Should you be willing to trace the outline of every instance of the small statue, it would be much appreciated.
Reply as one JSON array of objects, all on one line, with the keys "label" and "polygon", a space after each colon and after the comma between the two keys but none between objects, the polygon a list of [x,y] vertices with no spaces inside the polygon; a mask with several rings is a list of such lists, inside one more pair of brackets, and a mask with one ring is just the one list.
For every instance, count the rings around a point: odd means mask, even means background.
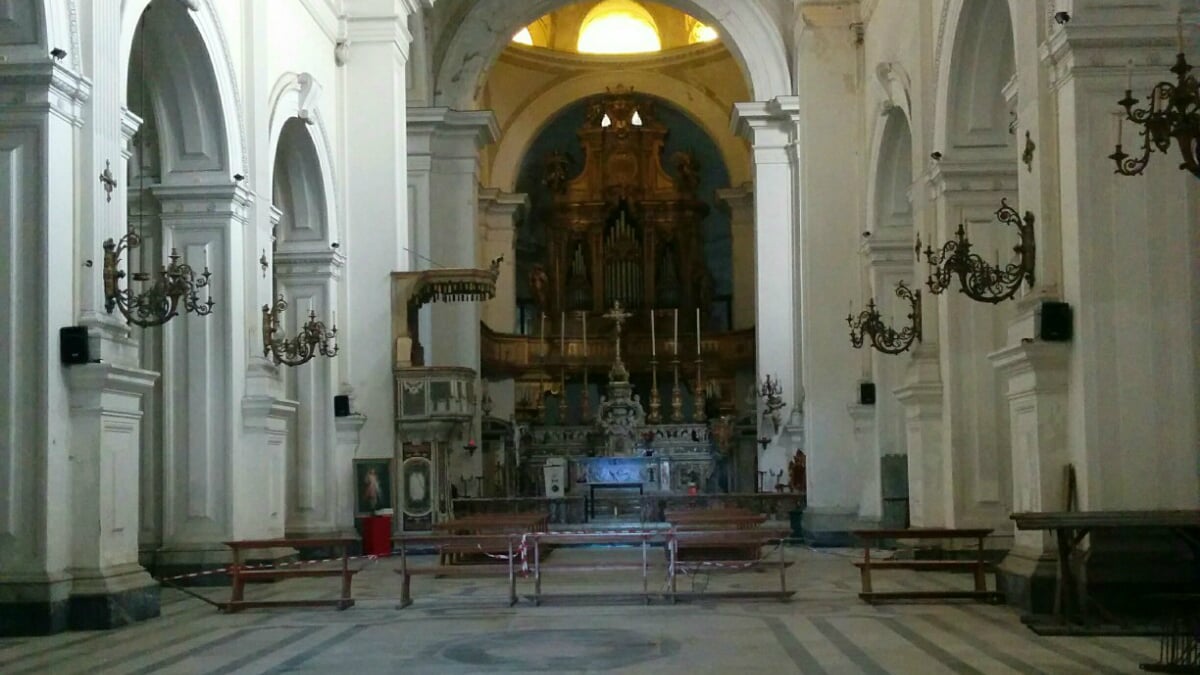
[{"label": "small statue", "polygon": [[806,492],[807,485],[806,480],[806,456],[802,450],[797,450],[794,456],[789,462],[788,468],[789,486],[792,491],[800,493]]},{"label": "small statue", "polygon": [[548,276],[542,264],[534,264],[530,272],[529,283],[531,294],[535,303],[541,311],[545,312],[548,308],[547,299],[547,293],[549,282]]},{"label": "small statue", "polygon": [[568,172],[571,161],[570,156],[563,152],[555,150],[547,154],[543,160],[543,184],[549,189],[551,193],[560,195],[565,193],[569,179]]},{"label": "small statue", "polygon": [[700,165],[692,150],[677,152],[671,157],[678,175],[677,181],[680,191],[686,193],[695,193],[700,183]]}]

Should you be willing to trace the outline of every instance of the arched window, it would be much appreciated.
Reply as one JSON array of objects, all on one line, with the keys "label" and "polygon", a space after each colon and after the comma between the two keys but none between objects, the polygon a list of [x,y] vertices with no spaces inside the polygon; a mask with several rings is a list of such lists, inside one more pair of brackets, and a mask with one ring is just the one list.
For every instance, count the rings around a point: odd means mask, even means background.
[{"label": "arched window", "polygon": [[531,33],[528,27],[522,29],[513,36],[512,41],[516,43],[532,46],[534,45]]},{"label": "arched window", "polygon": [[701,43],[714,41],[718,39],[719,35],[718,31],[714,28],[698,21],[692,21],[692,25],[689,34],[689,44]]},{"label": "arched window", "polygon": [[577,48],[579,53],[610,54],[623,54],[661,51],[661,41],[657,27],[650,13],[638,3],[631,0],[604,0],[589,12],[581,24]]}]

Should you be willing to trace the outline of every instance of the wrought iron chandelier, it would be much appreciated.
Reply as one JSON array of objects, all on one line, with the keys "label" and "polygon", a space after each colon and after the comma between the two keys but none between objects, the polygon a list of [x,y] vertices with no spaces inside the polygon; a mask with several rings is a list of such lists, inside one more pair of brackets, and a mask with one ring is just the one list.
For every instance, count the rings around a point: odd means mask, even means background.
[{"label": "wrought iron chandelier", "polygon": [[[997,304],[1015,296],[1023,281],[1033,286],[1036,251],[1034,232],[1035,217],[1028,210],[1022,217],[1002,199],[1001,206],[995,213],[996,219],[1003,224],[1014,226],[1018,229],[1020,241],[1012,250],[1020,256],[1016,261],[1001,265],[998,259],[995,267],[971,251],[972,244],[967,237],[964,225],[960,222],[954,239],[944,244],[936,251],[927,246],[924,253],[928,262],[934,269],[926,284],[934,295],[940,294],[951,285],[954,276],[960,280],[960,291],[975,301]],[[918,259],[921,254],[921,243],[918,237],[915,249]]]},{"label": "wrought iron chandelier", "polygon": [[[117,308],[129,323],[143,327],[160,326],[179,314],[177,309],[182,301],[185,311],[201,316],[210,314],[214,305],[211,295],[201,302],[198,291],[209,286],[212,275],[207,266],[197,275],[191,266],[182,262],[174,247],[169,256],[170,263],[161,267],[158,277],[149,288],[137,294],[129,287],[121,288],[120,281],[126,277],[126,272],[118,268],[122,254],[140,247],[142,238],[137,232],[131,230],[116,242],[110,237],[103,244],[104,253],[103,274],[106,310],[111,314]],[[145,272],[133,272],[128,276],[132,282],[151,282],[152,276]]]},{"label": "wrought iron chandelier", "polygon": [[898,331],[893,327],[885,325],[873,298],[867,301],[867,307],[856,316],[849,314],[846,319],[850,329],[850,338],[852,346],[857,349],[862,348],[868,339],[872,347],[881,353],[895,355],[908,350],[915,341],[920,342],[922,337],[921,322],[921,291],[911,289],[901,280],[897,285],[895,293],[898,297],[910,303],[912,309],[908,315],[910,324]]},{"label": "wrought iron chandelier", "polygon": [[336,343],[337,326],[327,329],[324,323],[318,320],[314,310],[310,311],[308,321],[295,338],[284,338],[279,315],[289,307],[281,294],[275,301],[273,306],[268,304],[263,305],[262,331],[263,335],[263,356],[272,356],[275,364],[282,364],[290,366],[299,366],[313,359],[318,354],[331,358],[337,355],[339,349]]},{"label": "wrought iron chandelier", "polygon": [[[161,266],[156,279],[150,272],[131,272],[128,276],[129,282],[150,283],[149,287],[137,293],[128,285],[121,287],[121,281],[127,277],[126,271],[119,268],[122,254],[136,250],[142,244],[143,209],[139,207],[137,232],[132,227],[118,240],[106,239],[102,245],[104,253],[102,271],[106,310],[110,314],[116,309],[132,324],[143,327],[159,326],[177,316],[180,303],[186,311],[201,316],[210,315],[214,304],[210,294],[201,302],[198,290],[210,287],[212,275],[206,263],[203,272],[197,274],[189,264],[180,261],[181,257],[173,246],[169,257],[169,264]],[[139,131],[137,138],[139,170],[139,199],[145,194],[145,152],[144,135]],[[140,22],[142,79],[140,86],[141,110],[145,113],[145,38],[144,15]]]},{"label": "wrought iron chandelier", "polygon": [[1114,153],[1108,156],[1118,165],[1115,172],[1127,176],[1141,175],[1149,161],[1150,154],[1155,150],[1164,154],[1168,152],[1173,138],[1178,145],[1183,161],[1179,166],[1200,179],[1200,82],[1190,74],[1194,67],[1187,63],[1184,52],[1182,16],[1178,25],[1178,51],[1175,64],[1170,70],[1178,79],[1174,84],[1164,81],[1155,84],[1150,91],[1148,107],[1134,109],[1140,99],[1132,97],[1132,62],[1124,98],[1117,103],[1124,108],[1124,119],[1145,128],[1139,132],[1143,139],[1140,156],[1131,156],[1122,150],[1121,124],[1122,120],[1118,112],[1117,142]]}]

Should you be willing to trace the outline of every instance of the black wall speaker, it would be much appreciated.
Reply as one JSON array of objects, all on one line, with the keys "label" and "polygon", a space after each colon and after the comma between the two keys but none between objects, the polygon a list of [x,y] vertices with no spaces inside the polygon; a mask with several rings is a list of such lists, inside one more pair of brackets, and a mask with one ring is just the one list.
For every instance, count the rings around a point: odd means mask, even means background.
[{"label": "black wall speaker", "polygon": [[87,364],[90,360],[88,341],[88,332],[85,326],[68,326],[60,328],[60,360],[65,365]]},{"label": "black wall speaker", "polygon": [[335,395],[333,400],[334,404],[334,413],[335,417],[343,417],[350,416],[350,400],[348,395]]},{"label": "black wall speaker", "polygon": [[1038,308],[1035,314],[1036,337],[1044,341],[1055,342],[1070,341],[1073,335],[1072,320],[1072,309],[1067,302],[1045,301]]},{"label": "black wall speaker", "polygon": [[861,382],[859,386],[859,403],[863,405],[874,405],[876,402],[876,393],[875,384],[872,382]]}]

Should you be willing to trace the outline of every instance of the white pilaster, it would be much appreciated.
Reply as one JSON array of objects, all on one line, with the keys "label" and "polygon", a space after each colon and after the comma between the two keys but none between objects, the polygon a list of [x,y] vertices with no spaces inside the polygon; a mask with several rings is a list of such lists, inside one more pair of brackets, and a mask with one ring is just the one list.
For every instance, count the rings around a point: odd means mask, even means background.
[{"label": "white pilaster", "polygon": [[[286,465],[287,485],[287,533],[302,536],[317,536],[331,534],[350,526],[352,513],[338,513],[334,508],[339,470],[333,466],[336,438],[332,405],[336,387],[334,360],[319,354],[306,364],[295,367],[283,366],[288,398],[295,401],[297,406]],[[334,323],[332,307],[336,306],[336,286],[344,261],[339,252],[323,250],[318,252],[275,252],[275,271],[280,289],[289,305],[284,315],[283,327],[287,338],[299,335],[312,312],[329,327]]]},{"label": "white pilaster", "polygon": [[[428,166],[428,178],[413,176],[412,182],[429,190],[427,201],[421,198],[417,203],[429,205],[428,219],[419,217],[418,221],[429,226],[417,233],[418,240],[428,242],[428,265],[447,267],[475,267],[479,265],[478,230],[479,149],[497,139],[499,131],[494,115],[489,111],[454,111],[447,108],[415,108],[408,111],[408,135],[411,172],[421,172]],[[479,332],[480,304],[473,302],[460,303],[434,303],[429,313],[430,341],[421,343],[425,351],[425,364],[462,366],[477,369],[480,362]]]},{"label": "white pilaster", "polygon": [[[353,459],[357,456],[361,441],[361,432],[366,422],[366,417],[356,414],[342,417],[335,417],[336,445],[331,460],[335,491],[330,497],[339,523],[353,522],[353,517],[357,510],[353,468]],[[354,531],[350,525],[346,531]]]},{"label": "white pilaster", "polygon": [[[1144,107],[1152,85],[1176,79],[1168,70],[1176,52],[1175,23],[1180,3],[1165,0],[1131,7],[1078,0],[1071,23],[1051,33],[1045,48],[1047,61],[1052,64],[1058,104],[1058,182],[1061,188],[1063,270],[1062,295],[1074,309],[1074,335],[1070,350],[1067,411],[1067,454],[1079,473],[1081,510],[1194,508],[1200,501],[1200,481],[1196,480],[1197,449],[1200,445],[1200,291],[1200,248],[1196,244],[1200,223],[1200,195],[1195,177],[1179,169],[1180,152],[1174,140],[1165,154],[1154,152],[1143,177],[1114,175],[1115,164],[1105,157],[1114,151],[1114,113],[1127,85],[1126,63],[1133,60],[1132,93]],[[1135,154],[1142,129],[1124,122],[1124,151]]]},{"label": "white pilaster", "polygon": [[491,188],[480,190],[479,211],[482,224],[482,243],[479,259],[475,265],[484,268],[492,259],[502,255],[504,260],[497,283],[496,297],[483,305],[483,320],[493,330],[504,333],[512,333],[517,331],[516,304],[516,259],[515,244],[517,219],[522,211],[529,206],[528,196],[520,193],[505,193],[497,189]]},{"label": "white pilaster", "polygon": [[861,493],[859,500],[858,519],[870,522],[879,522],[882,516],[881,458],[877,449],[876,432],[876,412],[874,406],[852,404],[846,407],[853,424],[853,456],[855,468],[861,479]]},{"label": "white pilaster", "polygon": [[213,274],[211,287],[200,292],[202,300],[209,292],[216,304],[210,316],[182,313],[164,326],[163,390],[163,563],[197,565],[210,561],[214,551],[223,559],[226,554],[221,542],[231,538],[263,535],[266,528],[256,500],[249,496],[257,493],[257,449],[244,439],[242,406],[246,380],[231,374],[246,372],[249,328],[242,300],[246,278],[244,237],[250,196],[240,184],[160,185],[151,189],[161,206],[164,248],[176,248],[185,261],[199,269],[207,265]]},{"label": "white pilaster", "polygon": [[730,214],[730,226],[732,242],[733,288],[733,329],[754,328],[757,311],[755,291],[756,267],[755,213],[754,206],[754,187],[748,183],[738,187],[716,190],[717,198],[728,206]]},{"label": "white pilaster", "polygon": [[72,366],[68,373],[71,389],[71,490],[69,502],[72,516],[71,551],[72,596],[110,596],[137,590],[157,592],[157,584],[138,563],[138,483],[128,479],[138,473],[140,442],[141,401],[152,389],[157,373],[100,363]]},{"label": "white pilaster", "polygon": [[[73,249],[76,214],[74,210],[76,166],[75,139],[82,121],[81,104],[89,97],[89,81],[45,57],[38,63],[0,63],[0,87],[6,92],[0,106],[0,229],[0,313],[6,318],[0,339],[0,412],[0,569],[4,570],[0,588],[0,634],[57,632],[66,628],[72,528],[69,496],[71,491],[69,393],[65,367],[59,363],[59,328],[78,323],[76,296],[79,273],[99,274],[98,265],[87,271]],[[99,248],[87,257],[100,261]]]},{"label": "white pilaster", "polygon": [[896,399],[905,407],[907,423],[907,438],[910,524],[916,527],[946,527],[953,523],[950,497],[953,493],[953,476],[949,459],[943,449],[943,390],[939,369],[938,348],[933,345],[922,345],[914,349],[904,384],[895,390]]},{"label": "white pilaster", "polygon": [[[1006,380],[1012,443],[1012,507],[1015,512],[1055,511],[1068,509],[1063,491],[1063,473],[1069,462],[1064,424],[1067,399],[1067,371],[1069,348],[1067,344],[1029,341],[994,352],[989,357],[1002,379]],[[1049,532],[1017,530],[1014,545],[1035,555],[1055,551]]]},{"label": "white pilaster", "polygon": [[416,247],[410,215],[407,173],[406,69],[411,39],[407,26],[408,15],[416,9],[415,2],[391,0],[348,0],[345,5],[347,43],[343,80],[344,100],[371,103],[345,107],[342,160],[345,166],[346,240],[341,243],[347,259],[346,292],[347,308],[340,367],[347,371],[354,407],[367,419],[362,431],[364,444],[376,456],[390,456],[395,442],[391,335],[391,272],[412,269],[410,250]]}]

